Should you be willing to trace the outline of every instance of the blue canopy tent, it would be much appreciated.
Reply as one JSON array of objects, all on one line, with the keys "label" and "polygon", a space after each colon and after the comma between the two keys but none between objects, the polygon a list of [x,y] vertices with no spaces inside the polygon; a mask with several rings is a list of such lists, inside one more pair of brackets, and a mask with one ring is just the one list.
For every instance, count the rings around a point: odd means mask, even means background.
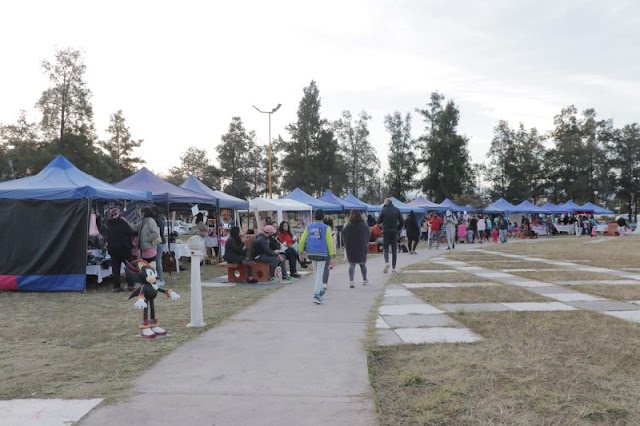
[{"label": "blue canopy tent", "polygon": [[381,209],[381,207],[377,205],[368,204],[361,201],[358,198],[351,194],[348,194],[345,198],[346,201],[352,202],[354,203],[363,205],[365,207],[367,212],[379,212]]},{"label": "blue canopy tent", "polygon": [[532,203],[526,200],[515,206],[516,209],[513,211],[514,213],[537,214],[550,214],[554,212],[554,211],[536,205]]},{"label": "blue canopy tent", "polygon": [[563,211],[558,210],[558,206],[550,202],[546,202],[540,207],[546,210],[551,212],[551,214],[563,213],[561,212]]},{"label": "blue canopy tent", "polygon": [[[402,202],[396,198],[394,197],[390,197],[391,201],[392,201],[393,205],[399,209],[401,213],[406,214],[407,214],[411,211],[415,211],[413,212],[417,214],[419,213],[423,215],[421,216],[424,216],[424,208],[420,207],[412,206],[408,204]],[[379,206],[382,208],[385,205],[383,204]]]},{"label": "blue canopy tent", "polygon": [[453,212],[461,212],[465,211],[465,207],[459,205],[450,200],[450,199],[446,198],[445,200],[440,203],[439,204],[443,207],[445,207],[445,210],[450,210]]},{"label": "blue canopy tent", "polygon": [[488,206],[482,209],[483,213],[498,214],[503,214],[506,216],[516,211],[516,206],[510,203],[503,198],[500,199],[492,203]]},{"label": "blue canopy tent", "polygon": [[414,200],[406,204],[411,206],[424,208],[425,211],[446,211],[447,208],[439,204],[430,201],[420,195]]},{"label": "blue canopy tent", "polygon": [[0,224],[4,244],[0,244],[0,291],[84,291],[86,284],[87,245],[92,200],[151,200],[151,194],[147,191],[123,190],[82,172],[61,155],[57,155],[38,175],[0,183]]},{"label": "blue canopy tent", "polygon": [[584,211],[593,211],[594,214],[599,215],[613,215],[614,213],[613,211],[596,205],[591,203],[592,202],[588,202],[581,206],[580,206],[583,210]]},{"label": "blue canopy tent", "polygon": [[281,198],[287,199],[291,199],[311,206],[313,210],[323,209],[326,212],[343,212],[343,205],[325,201],[317,199],[311,196],[299,188],[295,188],[292,192]]},{"label": "blue canopy tent", "polygon": [[249,202],[217,190],[210,188],[194,176],[192,175],[183,182],[180,187],[200,194],[215,198],[218,202],[218,206],[221,208],[226,208],[236,210],[249,210]]},{"label": "blue canopy tent", "polygon": [[322,201],[325,201],[330,203],[342,205],[345,212],[346,211],[354,210],[366,211],[366,206],[363,206],[364,203],[356,203],[351,201],[343,200],[338,197],[334,194],[333,194],[331,190],[327,189],[321,197],[317,198]]},{"label": "blue canopy tent", "polygon": [[195,204],[200,203],[212,205],[216,206],[216,199],[210,195],[206,195],[183,188],[177,186],[165,181],[154,174],[145,167],[125,179],[115,184],[116,187],[124,189],[137,190],[145,189],[152,192],[152,200],[154,204],[177,203]]},{"label": "blue canopy tent", "polygon": [[479,210],[469,204],[468,204],[464,206],[466,212],[469,213],[475,213],[479,212]]},{"label": "blue canopy tent", "polygon": [[556,208],[558,212],[568,213],[587,212],[593,212],[593,208],[583,208],[575,203],[574,204],[573,200],[570,200],[566,202],[557,206]]}]

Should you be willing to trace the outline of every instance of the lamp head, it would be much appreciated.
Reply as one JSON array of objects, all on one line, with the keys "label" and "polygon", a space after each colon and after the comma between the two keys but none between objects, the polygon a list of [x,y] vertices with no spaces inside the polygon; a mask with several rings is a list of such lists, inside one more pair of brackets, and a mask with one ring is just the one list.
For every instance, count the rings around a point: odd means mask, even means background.
[{"label": "lamp head", "polygon": [[281,106],[280,102],[273,110],[272,112],[276,112]]}]

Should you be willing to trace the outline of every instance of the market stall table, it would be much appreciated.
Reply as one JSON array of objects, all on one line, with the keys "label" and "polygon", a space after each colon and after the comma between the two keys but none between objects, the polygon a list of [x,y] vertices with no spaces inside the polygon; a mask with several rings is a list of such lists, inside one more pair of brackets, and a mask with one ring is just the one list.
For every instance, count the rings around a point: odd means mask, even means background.
[{"label": "market stall table", "polygon": [[575,225],[573,224],[569,224],[565,225],[561,224],[554,224],[554,226],[558,233],[564,233],[562,232],[569,234],[575,234]]},{"label": "market stall table", "polygon": [[[175,255],[176,266],[176,270],[179,274],[180,271],[179,262],[180,257],[191,257],[191,252],[187,244],[179,243],[171,243],[171,251],[173,251]],[[158,246],[162,251],[163,253],[170,251],[166,244],[159,244]]]}]

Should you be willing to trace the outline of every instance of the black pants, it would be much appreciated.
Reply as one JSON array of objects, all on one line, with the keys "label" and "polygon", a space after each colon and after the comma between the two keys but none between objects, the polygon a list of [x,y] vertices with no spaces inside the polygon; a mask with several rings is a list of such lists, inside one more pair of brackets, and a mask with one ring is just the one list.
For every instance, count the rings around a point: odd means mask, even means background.
[{"label": "black pants", "polygon": [[[115,254],[111,254],[112,274],[113,288],[117,289],[121,288],[121,270],[122,264],[126,261],[132,261],[134,257],[130,254],[124,256]],[[133,287],[134,285],[133,281],[127,276],[127,283],[128,287]]]},{"label": "black pants", "polygon": [[414,252],[417,247],[419,241],[418,239],[408,238],[408,246],[409,252]]},{"label": "black pants", "polygon": [[297,268],[298,254],[296,250],[292,247],[288,247],[284,252],[284,257],[288,260],[289,264],[289,270],[290,274],[297,273]]},{"label": "black pants", "polygon": [[392,268],[395,269],[397,260],[398,240],[398,232],[394,231],[383,232],[383,254],[385,263],[389,263],[389,246],[391,246],[392,262]]}]

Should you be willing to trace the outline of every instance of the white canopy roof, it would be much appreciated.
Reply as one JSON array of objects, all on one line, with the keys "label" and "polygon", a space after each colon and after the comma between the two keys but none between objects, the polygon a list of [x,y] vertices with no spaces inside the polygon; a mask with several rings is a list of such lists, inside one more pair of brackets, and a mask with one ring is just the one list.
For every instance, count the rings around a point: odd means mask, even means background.
[{"label": "white canopy roof", "polygon": [[256,220],[259,223],[258,212],[261,211],[273,211],[277,212],[277,223],[281,223],[284,217],[283,212],[292,211],[305,211],[309,212],[309,217],[311,217],[312,206],[301,202],[290,199],[278,199],[256,198],[249,201],[249,210],[255,214]]}]

